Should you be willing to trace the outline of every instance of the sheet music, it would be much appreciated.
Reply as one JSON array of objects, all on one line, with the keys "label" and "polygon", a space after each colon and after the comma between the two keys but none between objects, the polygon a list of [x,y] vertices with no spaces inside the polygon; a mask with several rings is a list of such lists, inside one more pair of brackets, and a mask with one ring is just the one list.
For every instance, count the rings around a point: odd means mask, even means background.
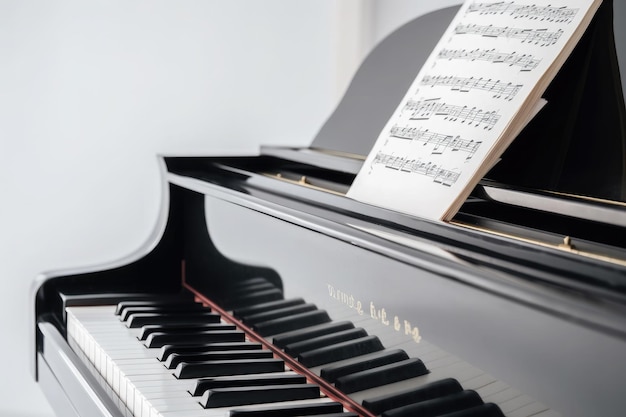
[{"label": "sheet music", "polygon": [[380,135],[349,192],[348,197],[376,205],[431,219],[446,219],[456,212],[475,184],[491,167],[506,147],[542,106],[541,95],[581,36],[599,5],[600,0],[536,0],[480,1],[466,1],[430,56]]}]

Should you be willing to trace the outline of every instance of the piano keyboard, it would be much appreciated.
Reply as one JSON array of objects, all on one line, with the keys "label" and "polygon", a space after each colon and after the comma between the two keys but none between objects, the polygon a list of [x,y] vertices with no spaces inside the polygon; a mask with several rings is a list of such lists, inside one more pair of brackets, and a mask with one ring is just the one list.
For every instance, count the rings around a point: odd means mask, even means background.
[{"label": "piano keyboard", "polygon": [[[136,417],[255,416],[306,416],[315,415],[352,417],[358,415],[347,410],[342,403],[326,396],[323,388],[297,372],[270,350],[248,339],[244,331],[224,321],[220,315],[197,303],[143,300],[135,302],[123,302],[115,306],[67,307],[67,337],[71,347],[92,365],[127,415]],[[411,358],[401,349],[384,347],[376,336],[371,336],[350,321],[330,321],[327,314],[299,300],[278,300],[253,304],[232,312],[246,325],[295,358],[312,373],[321,377],[367,409],[371,414],[385,417],[426,416],[469,417],[556,417],[557,413],[466,363],[425,342],[420,342],[420,358]]]}]

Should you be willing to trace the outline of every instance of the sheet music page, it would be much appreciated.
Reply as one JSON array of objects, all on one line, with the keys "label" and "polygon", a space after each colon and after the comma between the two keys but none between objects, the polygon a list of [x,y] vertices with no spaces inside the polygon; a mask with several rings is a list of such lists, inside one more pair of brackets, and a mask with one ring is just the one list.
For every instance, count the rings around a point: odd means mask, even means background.
[{"label": "sheet music page", "polygon": [[486,173],[509,144],[541,107],[540,97],[581,36],[599,6],[600,0],[538,0],[482,1],[466,1],[424,65],[380,135],[347,195],[357,200],[425,218],[440,220],[452,217],[477,183]]}]

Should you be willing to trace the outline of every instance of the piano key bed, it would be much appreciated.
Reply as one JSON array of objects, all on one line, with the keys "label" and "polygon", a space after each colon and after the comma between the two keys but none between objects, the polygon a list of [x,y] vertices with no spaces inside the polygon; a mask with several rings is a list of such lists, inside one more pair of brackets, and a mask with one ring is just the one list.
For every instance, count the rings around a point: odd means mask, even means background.
[{"label": "piano key bed", "polygon": [[[421,342],[423,356],[411,359],[405,351],[396,347],[384,347],[377,336],[373,336],[350,321],[332,321],[327,313],[300,299],[254,300],[229,312],[217,312],[197,302],[167,298],[156,298],[121,302],[116,305],[67,307],[67,338],[70,345],[100,378],[110,395],[127,415],[138,417],[251,416],[333,416],[380,415],[386,417],[422,416],[470,417],[551,417],[559,414],[466,363],[425,342]],[[262,336],[262,343],[250,336]]]}]

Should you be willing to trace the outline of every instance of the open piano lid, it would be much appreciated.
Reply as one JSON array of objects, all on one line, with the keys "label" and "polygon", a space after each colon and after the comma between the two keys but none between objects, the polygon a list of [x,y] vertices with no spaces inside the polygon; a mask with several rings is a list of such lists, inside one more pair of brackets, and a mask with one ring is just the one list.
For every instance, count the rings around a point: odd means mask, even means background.
[{"label": "open piano lid", "polygon": [[[606,260],[626,263],[626,114],[613,33],[613,4],[605,0],[584,36],[545,94],[548,104],[514,141],[500,161],[476,188],[452,223]],[[430,13],[408,23],[383,40],[370,54],[356,73],[343,99],[316,136],[310,148],[301,149],[262,147],[261,154],[290,162],[284,171],[278,167],[274,175],[345,194],[383,127],[458,9],[454,6]],[[326,171],[323,178],[314,178],[319,170]],[[329,179],[328,171],[336,173],[337,180]],[[307,168],[300,170],[294,166],[298,163]]]}]

